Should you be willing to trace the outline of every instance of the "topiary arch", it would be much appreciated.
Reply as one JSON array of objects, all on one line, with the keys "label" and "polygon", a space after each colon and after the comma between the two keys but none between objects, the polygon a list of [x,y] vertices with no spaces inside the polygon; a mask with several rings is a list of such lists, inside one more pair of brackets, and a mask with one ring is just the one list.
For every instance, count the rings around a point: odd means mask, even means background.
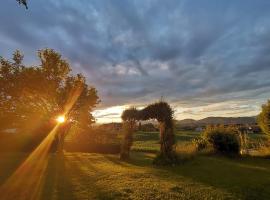
[{"label": "topiary arch", "polygon": [[123,111],[122,116],[123,123],[124,125],[124,129],[125,133],[122,145],[120,157],[122,159],[128,159],[130,150],[132,143],[132,138],[136,123],[137,120],[144,120],[155,119],[159,122],[160,134],[160,153],[158,157],[167,163],[176,162],[175,145],[175,138],[173,124],[173,111],[168,103],[162,101],[152,104],[148,105],[148,106],[141,110],[137,110],[136,108],[131,108]]}]

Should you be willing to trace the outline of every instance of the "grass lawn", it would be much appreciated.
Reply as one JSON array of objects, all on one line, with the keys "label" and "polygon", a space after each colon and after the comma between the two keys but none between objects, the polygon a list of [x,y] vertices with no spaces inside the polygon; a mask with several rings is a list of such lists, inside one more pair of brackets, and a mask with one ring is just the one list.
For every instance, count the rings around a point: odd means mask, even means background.
[{"label": "grass lawn", "polygon": [[[132,148],[133,151],[152,152],[156,152],[159,151],[160,146],[159,141],[159,132],[142,132],[138,131],[140,132],[136,132],[134,136],[134,142]],[[181,144],[189,142],[196,137],[198,137],[200,133],[199,132],[187,131],[178,131],[176,134],[176,140],[178,144]]]},{"label": "grass lawn", "polygon": [[[117,155],[109,155],[81,153],[66,153],[62,156],[51,155],[43,179],[40,199],[45,200],[71,200],[75,199],[82,200],[102,199],[106,200],[113,199],[117,200],[128,199],[156,200],[175,199],[192,199],[196,200],[205,199],[253,199],[259,200],[261,199],[270,200],[270,160],[257,158],[241,158],[235,159],[218,156],[205,156],[201,155],[197,156],[192,160],[186,162],[181,165],[172,167],[156,167],[151,164],[155,153],[145,152],[140,151],[132,151],[130,162],[124,162],[120,161]],[[0,154],[0,184],[4,183],[5,181],[19,164],[27,155],[19,153],[7,154]],[[147,134],[137,133],[136,139],[143,149],[143,139],[146,146],[153,143],[157,136],[157,133]],[[177,139],[182,138],[185,143],[198,133],[177,133]],[[137,142],[134,147],[137,148]]]}]

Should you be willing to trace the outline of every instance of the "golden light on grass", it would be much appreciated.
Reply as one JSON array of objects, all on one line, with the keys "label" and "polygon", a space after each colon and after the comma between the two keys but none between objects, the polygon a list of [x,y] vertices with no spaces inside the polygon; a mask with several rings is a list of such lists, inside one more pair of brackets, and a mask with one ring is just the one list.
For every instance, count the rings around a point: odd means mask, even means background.
[{"label": "golden light on grass", "polygon": [[64,115],[61,115],[57,117],[56,120],[58,123],[64,123],[66,120]]},{"label": "golden light on grass", "polygon": [[61,123],[65,122],[65,115],[67,115],[74,105],[81,94],[82,88],[80,84],[75,89],[71,91],[67,102],[64,107],[64,114],[57,117],[57,123],[55,127],[51,130],[43,141],[39,145],[25,160],[6,181],[0,188],[0,199],[7,200],[38,200],[43,190],[44,183],[45,179],[46,170],[48,166],[48,162],[50,157],[49,153],[53,142],[55,138],[59,128],[61,127]]},{"label": "golden light on grass", "polygon": [[0,189],[1,194],[1,198],[8,200],[38,200],[40,197],[44,182],[44,176],[47,166],[49,158],[49,154],[50,148],[59,127],[59,124],[54,127],[54,128],[47,136],[42,142],[28,157],[19,167],[9,178],[2,186]]}]

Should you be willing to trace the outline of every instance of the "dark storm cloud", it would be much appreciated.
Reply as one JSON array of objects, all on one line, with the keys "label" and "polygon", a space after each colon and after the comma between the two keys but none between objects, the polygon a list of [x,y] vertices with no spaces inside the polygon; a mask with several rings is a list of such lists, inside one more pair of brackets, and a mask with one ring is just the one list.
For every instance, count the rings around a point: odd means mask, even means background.
[{"label": "dark storm cloud", "polygon": [[95,0],[91,1],[85,0],[78,1],[66,0],[29,1],[29,10],[25,10],[17,5],[15,0],[2,3],[0,9],[0,54],[7,57],[16,49],[21,49],[26,55],[26,62],[34,62],[35,50],[46,47],[53,48],[61,52],[73,64],[75,72],[82,72],[87,76],[90,83],[96,86],[101,96],[103,107],[124,104],[144,104],[158,99],[162,96],[167,100],[176,104],[193,107],[226,101],[251,100],[262,99],[269,95],[270,83],[269,79],[270,71],[270,2],[266,0],[232,0],[224,1],[208,0],[202,1],[188,0],[171,0],[167,1],[157,0],[126,0],[109,0],[105,1]]}]

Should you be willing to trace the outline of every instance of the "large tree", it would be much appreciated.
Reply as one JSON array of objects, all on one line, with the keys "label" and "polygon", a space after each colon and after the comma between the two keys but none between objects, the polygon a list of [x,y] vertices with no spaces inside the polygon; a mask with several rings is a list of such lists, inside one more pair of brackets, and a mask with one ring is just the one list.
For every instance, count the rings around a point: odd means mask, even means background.
[{"label": "large tree", "polygon": [[[66,60],[62,58],[60,54],[51,49],[44,49],[37,52],[41,64],[37,66],[25,66],[23,63],[23,55],[18,51],[15,52],[11,61],[0,56],[0,129],[15,128],[21,132],[34,132],[38,130],[47,130],[44,128],[53,126],[54,120],[57,115],[64,115],[68,120],[69,127],[75,125],[81,129],[87,129],[94,121],[91,111],[99,101],[96,89],[88,85],[85,78],[82,74],[72,74],[70,65]],[[61,143],[65,137],[61,137]]]},{"label": "large tree", "polygon": [[264,133],[270,136],[270,100],[268,100],[268,102],[266,104],[262,105],[262,110],[260,114],[259,115],[257,120],[260,127]]}]

